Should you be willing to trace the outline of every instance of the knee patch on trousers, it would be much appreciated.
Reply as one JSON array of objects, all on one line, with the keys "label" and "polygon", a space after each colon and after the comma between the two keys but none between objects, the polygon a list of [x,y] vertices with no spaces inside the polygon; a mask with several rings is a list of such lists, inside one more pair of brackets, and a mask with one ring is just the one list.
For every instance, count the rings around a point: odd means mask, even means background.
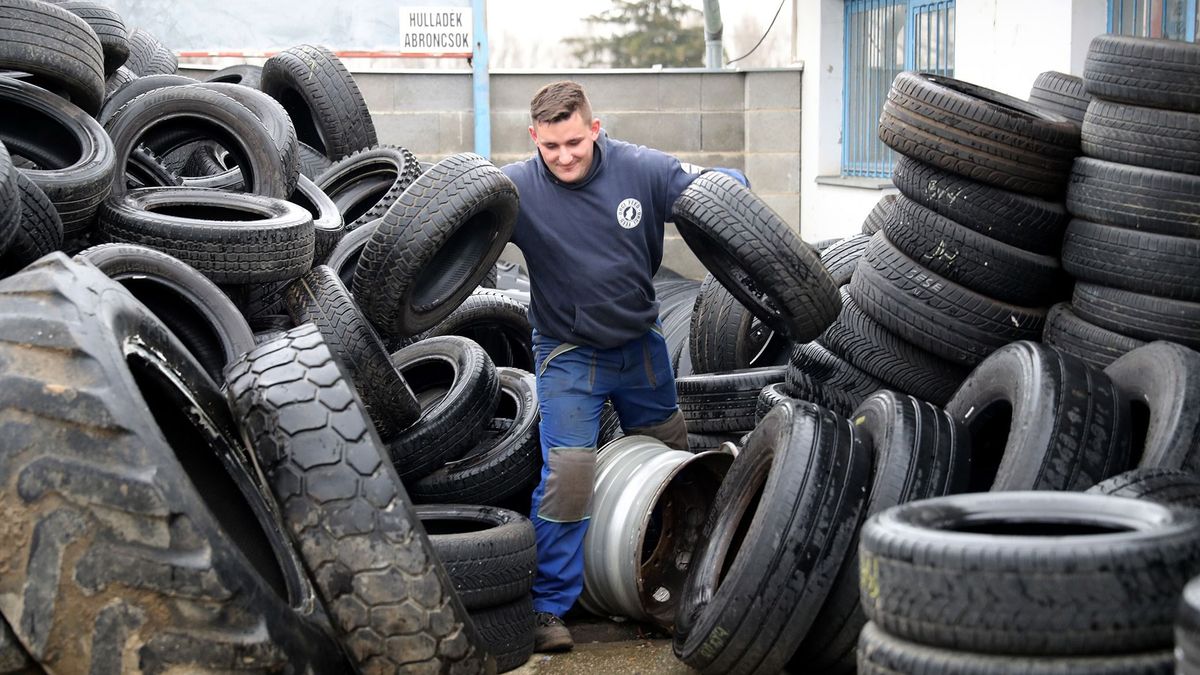
[{"label": "knee patch on trousers", "polygon": [[596,447],[551,447],[548,453],[549,470],[542,499],[538,507],[537,517],[554,522],[568,523],[581,521],[590,516],[596,461]]},{"label": "knee patch on trousers", "polygon": [[655,425],[637,428],[629,429],[627,435],[644,435],[652,437],[662,442],[672,449],[685,451],[689,450],[687,435],[686,422],[682,412],[677,409],[667,420]]}]

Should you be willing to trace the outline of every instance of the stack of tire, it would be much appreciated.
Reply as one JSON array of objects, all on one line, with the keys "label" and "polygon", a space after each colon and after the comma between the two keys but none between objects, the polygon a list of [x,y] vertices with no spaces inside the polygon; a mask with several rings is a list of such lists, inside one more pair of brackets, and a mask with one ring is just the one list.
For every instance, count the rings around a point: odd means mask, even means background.
[{"label": "stack of tire", "polygon": [[1173,632],[1180,595],[1188,579],[1200,571],[1200,511],[1115,496],[1036,492],[1005,492],[942,497],[899,506],[872,517],[864,526],[860,551],[862,605],[871,621],[860,635],[857,671],[862,674],[951,672],[966,675],[1039,675],[1052,673],[1173,674]]},{"label": "stack of tire", "polygon": [[1074,218],[1067,229],[1062,251],[1063,268],[1077,280],[1071,301],[1054,307],[1046,327],[1045,341],[1102,367],[1123,354],[1150,340],[1167,340],[1191,347],[1200,346],[1200,232],[1195,221],[1200,205],[1200,85],[1200,45],[1176,41],[1104,35],[1092,40],[1083,75],[1084,86],[1093,98],[1082,121],[1082,156],[1074,163],[1066,205]]},{"label": "stack of tire", "polygon": [[1066,214],[1060,202],[1079,143],[1079,129],[1067,118],[982,87],[944,77],[905,71],[895,78],[880,119],[880,139],[900,154],[892,178],[901,194],[881,200],[862,227],[870,238],[853,237],[825,252],[846,283],[839,318],[813,343],[799,346],[793,356],[793,391],[845,414],[871,392],[884,386],[944,406],[970,371],[994,351],[1011,342],[1040,338],[1047,308],[1066,293],[1057,256]]}]

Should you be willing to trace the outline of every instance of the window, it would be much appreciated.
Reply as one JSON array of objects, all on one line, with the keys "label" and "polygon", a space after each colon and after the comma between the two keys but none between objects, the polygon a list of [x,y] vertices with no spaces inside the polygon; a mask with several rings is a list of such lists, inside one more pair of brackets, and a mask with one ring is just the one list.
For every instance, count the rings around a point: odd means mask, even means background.
[{"label": "window", "polygon": [[1108,32],[1124,35],[1173,39],[1195,42],[1200,31],[1200,20],[1197,15],[1198,0],[1108,0]]},{"label": "window", "polygon": [[844,176],[887,178],[891,173],[895,154],[878,140],[877,131],[878,119],[892,81],[899,72],[912,69],[952,77],[954,61],[955,0],[846,0],[845,5],[842,170]]}]

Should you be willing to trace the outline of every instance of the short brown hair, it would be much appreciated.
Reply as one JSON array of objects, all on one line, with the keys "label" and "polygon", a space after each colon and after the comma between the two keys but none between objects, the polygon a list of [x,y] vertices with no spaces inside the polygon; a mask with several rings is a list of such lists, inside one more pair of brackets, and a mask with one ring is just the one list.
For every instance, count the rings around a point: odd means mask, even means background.
[{"label": "short brown hair", "polygon": [[530,105],[531,118],[534,124],[551,124],[565,120],[578,111],[586,124],[590,124],[592,120],[592,111],[590,102],[582,86],[572,81],[559,81],[545,85],[534,95]]}]

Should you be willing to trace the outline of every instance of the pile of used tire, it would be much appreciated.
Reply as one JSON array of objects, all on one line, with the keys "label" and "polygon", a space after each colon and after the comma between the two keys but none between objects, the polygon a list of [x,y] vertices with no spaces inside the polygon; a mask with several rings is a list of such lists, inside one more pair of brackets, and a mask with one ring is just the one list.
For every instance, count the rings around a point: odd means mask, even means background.
[{"label": "pile of used tire", "polygon": [[0,0],[0,17],[10,38],[0,42],[0,108],[0,360],[1,474],[7,533],[0,605],[0,660],[6,668],[68,672],[254,669],[293,672],[491,672],[518,667],[532,651],[533,532],[523,513],[541,468],[529,327],[524,305],[484,287],[516,218],[517,194],[510,181],[484,158],[464,153],[424,167],[404,148],[380,145],[356,83],[332,52],[304,44],[272,56],[264,66],[226,69],[204,84],[177,74],[172,52],[143,30],[127,31],[119,14],[88,0]]},{"label": "pile of used tire", "polygon": [[[1196,672],[1200,585],[1183,586],[1200,572],[1196,508],[1200,491],[1200,354],[1158,331],[1103,361],[1036,338],[1048,306],[1069,294],[1069,281],[1058,273],[1057,241],[1072,239],[1060,198],[1074,154],[1069,141],[1047,151],[1046,139],[1071,139],[1079,122],[965,83],[905,74],[881,123],[881,133],[901,148],[923,138],[931,142],[897,164],[899,195],[882,201],[863,228],[870,235],[846,239],[822,253],[828,271],[842,290],[842,312],[815,342],[795,341],[785,383],[762,388],[767,413],[744,439],[707,520],[675,624],[675,653],[701,672],[765,672],[978,673],[1157,673]],[[953,101],[993,126],[1043,136],[1038,162],[1027,151],[1019,168],[996,156],[945,152],[982,139],[917,114],[945,111],[913,100]],[[1078,79],[1046,73],[1035,91],[1088,125],[1081,111],[1095,108]],[[1000,339],[1001,331],[971,330],[980,314],[1024,332]],[[1007,287],[978,288],[988,280],[1033,285],[1016,301]],[[1175,195],[1179,215],[1197,212],[1195,195]],[[1158,55],[1164,40],[1140,40],[1129,50]],[[1113,50],[1111,35],[1094,42],[1092,58]],[[909,238],[937,237],[933,248],[910,249]],[[1165,53],[1197,54],[1197,46],[1169,43]],[[943,367],[935,387],[929,364],[955,364],[954,377]],[[1023,491],[1098,492],[1103,498]],[[1121,198],[1135,205],[1146,201],[1128,187]],[[955,265],[965,262],[972,272],[955,282]],[[953,135],[958,145],[931,140],[934,133]],[[833,346],[855,344],[843,357]],[[1138,272],[1155,274],[1147,259]],[[1183,243],[1167,250],[1186,255]]]}]

